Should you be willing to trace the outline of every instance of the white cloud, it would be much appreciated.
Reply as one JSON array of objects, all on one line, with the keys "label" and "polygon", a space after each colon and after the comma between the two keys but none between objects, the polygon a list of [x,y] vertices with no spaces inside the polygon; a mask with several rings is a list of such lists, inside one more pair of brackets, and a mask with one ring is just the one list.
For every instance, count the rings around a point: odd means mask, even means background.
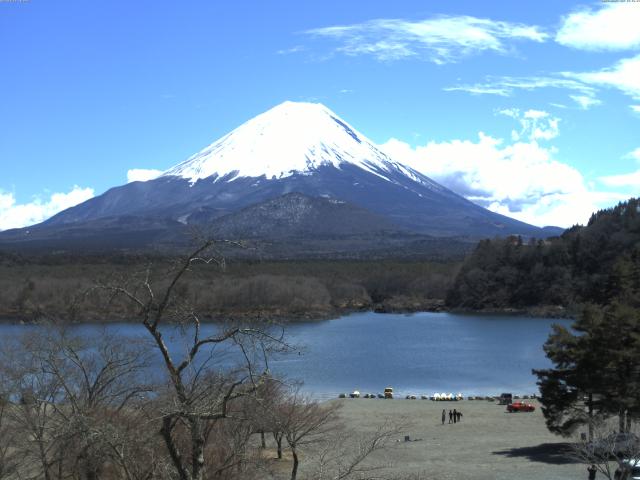
[{"label": "white cloud", "polygon": [[569,96],[579,104],[583,109],[601,103],[596,97],[596,89],[592,86],[585,84],[584,82],[573,79],[548,76],[518,77],[505,76],[501,77],[495,77],[489,76],[484,83],[469,84],[457,85],[443,88],[444,91],[460,91],[476,95],[496,95],[508,97],[513,95],[517,91],[521,90],[530,91],[547,88],[566,89],[580,95]]},{"label": "white cloud", "polygon": [[44,201],[37,197],[29,203],[18,204],[13,193],[5,193],[0,191],[0,230],[23,227],[39,223],[49,218],[59,212],[83,202],[94,196],[94,190],[90,188],[82,188],[76,185],[69,193],[54,193],[50,195],[49,199]]},{"label": "white cloud", "polygon": [[292,48],[278,50],[276,53],[280,55],[286,55],[301,52],[305,50],[305,47],[301,45],[296,45],[298,46],[290,47]]},{"label": "white cloud", "polygon": [[507,109],[498,111],[499,114],[507,116],[519,122],[521,126],[520,132],[513,130],[511,136],[512,140],[517,141],[524,137],[530,141],[541,140],[550,140],[558,136],[559,132],[559,125],[560,119],[552,116],[547,112],[538,110],[528,110],[522,113],[517,109]]},{"label": "white cloud", "polygon": [[498,111],[497,113],[503,115],[516,119],[519,117],[520,113],[519,109],[515,108],[511,108],[507,109],[503,109]]},{"label": "white cloud", "polygon": [[[621,60],[611,67],[591,72],[558,72],[550,76],[516,77],[505,76],[501,77],[487,77],[484,83],[454,85],[443,89],[446,91],[462,91],[476,95],[481,94],[488,94],[504,96],[510,96],[519,90],[530,91],[545,88],[552,88],[563,89],[573,92],[569,97],[584,109],[603,103],[595,97],[599,88],[604,87],[616,88],[636,100],[640,100],[640,55]],[[640,105],[631,105],[633,112],[640,112]],[[640,10],[640,5],[636,8]]]},{"label": "white cloud", "polygon": [[[585,223],[593,212],[611,203],[626,198],[622,194],[593,191],[578,170],[556,159],[557,150],[553,146],[545,147],[537,141],[546,137],[552,138],[558,134],[557,124],[549,130],[554,134],[540,134],[531,124],[520,138],[509,143],[480,132],[477,141],[465,140],[456,140],[441,142],[430,142],[425,145],[414,148],[402,141],[391,139],[380,147],[392,157],[412,167],[469,199],[493,211],[539,226],[552,225],[567,227],[577,223]],[[535,110],[530,110],[522,113],[514,109],[498,112],[510,116],[518,121],[544,121],[555,120],[548,113]]]},{"label": "white cloud", "polygon": [[592,191],[586,187],[570,193],[556,193],[543,196],[534,204],[529,205],[520,212],[512,212],[508,206],[500,202],[491,203],[487,208],[495,212],[538,226],[558,226],[566,228],[576,224],[586,224],[592,213],[627,199],[627,195],[608,192],[602,192]]},{"label": "white cloud", "polygon": [[442,89],[445,91],[462,91],[476,95],[482,95],[486,94],[490,95],[509,96],[513,93],[513,89],[509,87],[501,86],[493,86],[490,84],[475,84],[471,85],[461,85],[450,87],[446,87]]},{"label": "white cloud", "polygon": [[624,156],[624,158],[628,158],[633,159],[640,163],[640,147],[638,147]]},{"label": "white cloud", "polygon": [[154,179],[161,175],[164,171],[153,169],[131,169],[127,171],[127,182],[130,183],[136,181],[146,181]]},{"label": "white cloud", "polygon": [[[612,67],[603,69],[598,71],[581,73],[569,72],[564,72],[561,74],[568,78],[576,79],[584,83],[609,87],[616,88],[635,99],[640,101],[640,54],[634,57],[621,60]],[[640,11],[640,4],[635,7]]]},{"label": "white cloud", "polygon": [[538,27],[529,25],[465,16],[439,16],[419,21],[411,21],[399,19],[381,19],[350,25],[324,27],[306,31],[309,35],[334,39],[342,43],[335,51],[349,56],[370,55],[382,61],[398,60],[411,57],[424,58],[438,64],[450,63],[470,55],[488,51],[507,53],[511,48],[504,43],[508,40],[526,40],[538,42],[544,42],[549,36]]},{"label": "white cloud", "polygon": [[[632,194],[637,194],[638,189],[640,189],[640,170],[624,174],[613,175],[600,177],[599,180],[605,185],[613,187],[627,187],[633,189]],[[640,163],[640,146],[632,151],[623,156],[623,158],[635,160],[638,163]]]},{"label": "white cloud", "polygon": [[611,187],[630,187],[636,189],[640,188],[640,170],[626,174],[615,175],[600,177],[600,181],[604,184]]},{"label": "white cloud", "polygon": [[531,109],[526,111],[523,115],[524,119],[529,119],[536,120],[548,117],[549,114],[547,112],[538,110]]},{"label": "white cloud", "polygon": [[593,106],[599,105],[603,102],[595,98],[584,95],[569,95],[569,97],[577,103],[582,109],[586,110]]},{"label": "white cloud", "polygon": [[620,50],[640,47],[640,6],[634,3],[618,2],[602,3],[602,7],[596,10],[590,9],[583,9],[570,14],[565,18],[556,36],[556,41],[562,45],[585,50]]}]

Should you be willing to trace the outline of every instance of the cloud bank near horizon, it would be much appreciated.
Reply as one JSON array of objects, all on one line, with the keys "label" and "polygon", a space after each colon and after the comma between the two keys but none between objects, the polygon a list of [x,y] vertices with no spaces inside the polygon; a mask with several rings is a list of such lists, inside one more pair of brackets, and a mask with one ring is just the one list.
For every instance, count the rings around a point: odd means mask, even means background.
[{"label": "cloud bank near horizon", "polygon": [[144,169],[137,168],[133,169],[129,169],[127,172],[127,184],[136,181],[142,181],[142,182],[155,179],[163,173],[163,170],[153,169]]},{"label": "cloud bank near horizon", "polygon": [[[431,141],[424,145],[413,147],[405,142],[392,138],[382,145],[382,149],[394,159],[408,165],[468,199],[492,211],[538,226],[557,226],[566,228],[578,223],[585,224],[592,213],[615,202],[625,200],[629,196],[615,192],[597,190],[594,185],[588,183],[577,169],[559,160],[557,148],[544,144],[559,135],[560,119],[544,111],[508,109],[496,113],[513,118],[521,128],[512,130],[510,142],[479,132],[477,140],[459,139],[441,142]],[[626,177],[602,182],[609,187],[636,179]]]},{"label": "cloud bank near horizon", "polygon": [[95,196],[93,188],[83,188],[75,185],[69,192],[60,192],[51,194],[45,199],[38,197],[27,203],[18,203],[13,192],[0,192],[0,231],[15,228],[20,228],[40,223],[46,220],[61,211],[79,204]]}]

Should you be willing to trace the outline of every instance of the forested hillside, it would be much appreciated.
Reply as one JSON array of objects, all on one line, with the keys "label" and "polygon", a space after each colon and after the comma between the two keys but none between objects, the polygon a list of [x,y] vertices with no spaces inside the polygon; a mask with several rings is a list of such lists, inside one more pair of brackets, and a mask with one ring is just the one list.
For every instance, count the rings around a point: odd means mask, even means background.
[{"label": "forested hillside", "polygon": [[629,303],[636,303],[640,297],[640,199],[631,199],[613,208],[600,211],[593,215],[586,226],[574,226],[555,239],[524,241],[518,237],[481,241],[473,254],[466,260],[447,297],[447,306],[474,309],[526,308],[534,306],[551,305],[570,307],[585,303],[607,304],[616,298]]},{"label": "forested hillside", "polygon": [[[215,318],[239,317],[286,319],[326,318],[358,310],[409,311],[442,308],[443,300],[460,266],[460,262],[447,262],[387,260],[353,261],[338,260],[276,261],[254,261],[229,259],[224,270],[205,265],[195,266],[189,278],[181,284],[181,294],[204,316]],[[143,275],[150,269],[154,279],[159,279],[175,266],[178,260],[172,257],[122,255],[100,256],[68,256],[26,257],[0,253],[0,319],[36,320],[44,318],[78,321],[128,320],[135,317],[136,311],[132,305],[109,301],[92,287],[99,283],[113,282],[125,284]]]}]

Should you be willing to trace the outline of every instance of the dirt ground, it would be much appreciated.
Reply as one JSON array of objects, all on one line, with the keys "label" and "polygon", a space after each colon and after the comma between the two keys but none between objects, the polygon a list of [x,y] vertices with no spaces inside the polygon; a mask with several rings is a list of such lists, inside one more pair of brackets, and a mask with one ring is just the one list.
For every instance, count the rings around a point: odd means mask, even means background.
[{"label": "dirt ground", "polygon": [[[374,430],[376,425],[387,418],[397,422],[404,422],[408,425],[390,449],[377,453],[373,461],[391,465],[384,471],[389,477],[400,474],[422,473],[421,478],[432,480],[466,479],[493,480],[574,480],[587,478],[586,465],[574,463],[566,454],[566,439],[552,434],[546,429],[543,416],[536,401],[530,401],[537,407],[534,413],[506,413],[505,407],[485,400],[450,402],[435,402],[427,400],[401,400],[365,399],[334,400],[342,405],[340,415],[347,430],[354,433],[362,433]],[[462,422],[455,424],[441,423],[441,410],[459,409],[463,414]],[[404,441],[404,435],[410,435],[411,442]]]}]

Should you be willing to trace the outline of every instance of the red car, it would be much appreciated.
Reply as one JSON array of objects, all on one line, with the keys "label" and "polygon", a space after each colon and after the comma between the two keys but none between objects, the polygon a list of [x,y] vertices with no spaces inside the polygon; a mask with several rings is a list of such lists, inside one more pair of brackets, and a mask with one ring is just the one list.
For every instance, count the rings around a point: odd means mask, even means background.
[{"label": "red car", "polygon": [[510,412],[533,412],[536,408],[532,405],[527,403],[517,402],[516,402],[511,404],[507,405],[507,411]]}]

